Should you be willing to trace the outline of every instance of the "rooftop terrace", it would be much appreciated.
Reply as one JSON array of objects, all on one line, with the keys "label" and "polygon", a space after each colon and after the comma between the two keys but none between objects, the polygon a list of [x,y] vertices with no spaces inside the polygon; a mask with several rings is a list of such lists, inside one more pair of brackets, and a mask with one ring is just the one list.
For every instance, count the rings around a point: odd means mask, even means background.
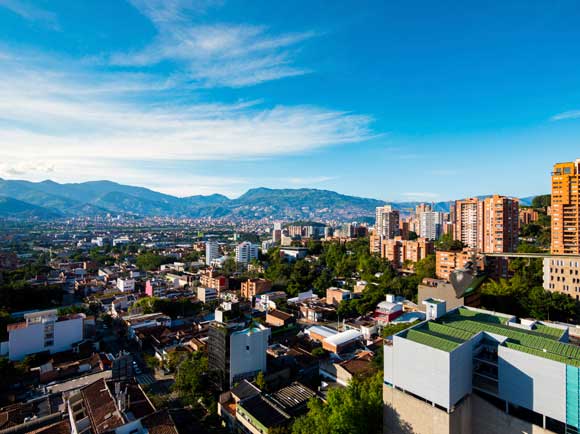
[{"label": "rooftop terrace", "polygon": [[433,321],[424,322],[399,334],[398,336],[444,351],[450,352],[479,333],[484,332],[505,337],[507,339],[500,345],[533,355],[553,360],[570,365],[580,367],[580,346],[559,342],[566,330],[537,323],[530,330],[508,325],[509,316],[482,312],[461,307]]}]

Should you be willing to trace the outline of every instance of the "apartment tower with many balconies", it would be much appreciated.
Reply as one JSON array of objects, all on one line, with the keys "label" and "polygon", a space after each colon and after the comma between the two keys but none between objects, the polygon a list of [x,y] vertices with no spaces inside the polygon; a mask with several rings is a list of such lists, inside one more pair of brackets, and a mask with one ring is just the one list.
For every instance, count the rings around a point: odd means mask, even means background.
[{"label": "apartment tower with many balconies", "polygon": [[580,177],[580,159],[576,159],[574,162],[558,163],[554,165],[552,176],[552,195],[551,214],[552,218],[551,229],[551,248],[552,254],[563,255],[569,254],[574,255],[580,255],[580,195],[579,191]]}]

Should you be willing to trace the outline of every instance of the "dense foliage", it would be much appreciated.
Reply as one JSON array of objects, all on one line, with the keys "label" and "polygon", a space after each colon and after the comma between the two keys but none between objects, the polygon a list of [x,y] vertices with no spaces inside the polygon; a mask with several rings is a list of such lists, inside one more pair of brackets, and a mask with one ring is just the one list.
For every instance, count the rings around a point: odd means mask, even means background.
[{"label": "dense foliage", "polygon": [[347,288],[352,286],[353,278],[366,281],[368,285],[359,298],[341,303],[338,312],[340,317],[360,315],[366,314],[375,307],[378,302],[382,301],[387,293],[403,296],[411,300],[416,299],[418,283],[425,277],[435,277],[435,256],[431,255],[414,265],[416,274],[409,276],[400,275],[386,259],[370,253],[368,238],[362,238],[345,243],[335,242],[324,243],[314,242],[308,246],[314,256],[312,261],[300,260],[290,263],[280,258],[279,249],[272,250],[267,257],[268,266],[264,276],[273,281],[275,289],[283,289],[291,296],[312,288],[319,296],[324,296],[328,287],[341,284]]},{"label": "dense foliage", "polygon": [[146,253],[139,254],[136,259],[136,266],[142,270],[148,271],[157,270],[161,265],[173,262],[176,259],[172,257],[168,257],[151,252],[144,252]]},{"label": "dense foliage", "polygon": [[317,399],[312,399],[308,404],[309,412],[295,421],[292,431],[295,434],[366,434],[382,432],[383,401],[382,396],[382,373],[380,372],[370,377],[362,379],[356,378],[352,380],[346,388],[334,388],[329,391],[326,404]]},{"label": "dense foliage", "polygon": [[[553,320],[576,323],[580,312],[580,307],[577,301],[565,294],[555,293],[544,290],[543,285],[543,275],[542,260],[535,258],[515,258],[510,263],[510,269],[515,273],[511,279],[501,279],[497,281],[490,281],[482,286],[482,303],[485,308],[516,315],[520,317],[529,317],[541,320]],[[528,251],[534,251],[538,249],[527,245],[523,250]]]},{"label": "dense foliage", "polygon": [[546,208],[550,206],[551,206],[551,197],[550,193],[545,195],[540,195],[535,197],[532,201],[532,207],[535,208]]},{"label": "dense foliage", "polygon": [[194,303],[188,299],[172,299],[152,297],[146,297],[137,301],[132,307],[132,311],[140,311],[145,314],[148,314],[157,312],[161,312],[173,318],[195,315],[201,310],[201,303]]},{"label": "dense foliage", "polygon": [[41,265],[29,265],[13,271],[6,271],[0,274],[0,308],[10,312],[52,307],[60,305],[62,301],[63,291],[61,285],[32,284],[29,280],[48,273],[51,268]]}]

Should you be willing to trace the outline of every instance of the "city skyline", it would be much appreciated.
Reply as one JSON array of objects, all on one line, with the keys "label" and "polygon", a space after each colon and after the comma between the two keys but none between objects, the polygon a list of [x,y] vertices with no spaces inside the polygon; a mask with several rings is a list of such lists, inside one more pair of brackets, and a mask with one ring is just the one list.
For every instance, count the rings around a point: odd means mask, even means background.
[{"label": "city skyline", "polygon": [[298,2],[291,5],[246,4],[224,1],[112,1],[102,5],[0,0],[0,72],[4,78],[0,86],[0,178],[74,182],[107,179],[179,196],[219,193],[235,198],[251,187],[290,188],[310,187],[390,201],[442,201],[494,193],[523,197],[550,192],[550,169],[555,162],[575,160],[575,138],[580,130],[580,78],[571,74],[580,60],[572,54],[580,39],[574,20],[580,7],[569,0],[547,8],[538,2],[471,6],[446,3],[453,13],[440,14],[439,7],[425,2],[412,9],[397,4],[377,5],[338,2],[331,8]]}]

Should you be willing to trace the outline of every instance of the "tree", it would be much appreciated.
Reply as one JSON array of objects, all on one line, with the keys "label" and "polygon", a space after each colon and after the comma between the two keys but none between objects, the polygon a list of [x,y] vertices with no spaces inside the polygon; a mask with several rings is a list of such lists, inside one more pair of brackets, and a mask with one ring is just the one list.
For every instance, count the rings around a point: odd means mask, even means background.
[{"label": "tree", "polygon": [[207,375],[208,365],[208,361],[207,356],[199,352],[194,352],[186,360],[179,364],[175,378],[174,388],[178,393],[183,402],[189,405],[198,405],[199,401],[207,397],[207,390],[209,383],[209,379]]},{"label": "tree", "polygon": [[227,257],[224,262],[222,266],[222,270],[224,274],[229,275],[233,274],[238,271],[238,265],[234,258],[232,257]]},{"label": "tree", "polygon": [[265,391],[266,389],[266,384],[265,377],[262,371],[260,371],[257,376],[255,381],[256,385],[260,390]]},{"label": "tree", "polygon": [[436,258],[435,254],[430,254],[416,263],[414,267],[415,272],[417,276],[421,281],[425,278],[436,278]]},{"label": "tree", "polygon": [[319,358],[323,357],[325,354],[325,352],[323,348],[321,347],[317,347],[312,350],[312,356]]},{"label": "tree", "polygon": [[308,404],[308,413],[295,421],[292,432],[296,434],[365,434],[382,432],[383,403],[382,396],[382,372],[366,378],[354,378],[346,388],[333,388],[328,392],[326,405],[318,399],[311,399]]},{"label": "tree", "polygon": [[162,265],[170,262],[174,259],[156,254],[152,252],[146,252],[138,255],[136,260],[136,264],[140,269],[148,271],[157,270]]},{"label": "tree", "polygon": [[550,193],[545,195],[540,195],[533,198],[532,203],[532,207],[535,208],[546,208],[550,206],[551,206],[551,197]]},{"label": "tree", "polygon": [[462,242],[458,240],[454,240],[452,234],[445,234],[436,242],[435,246],[437,250],[446,251],[460,251],[464,247]]},{"label": "tree", "polygon": [[146,354],[144,357],[145,363],[151,370],[155,370],[160,367],[161,362],[160,361],[157,357]]}]

